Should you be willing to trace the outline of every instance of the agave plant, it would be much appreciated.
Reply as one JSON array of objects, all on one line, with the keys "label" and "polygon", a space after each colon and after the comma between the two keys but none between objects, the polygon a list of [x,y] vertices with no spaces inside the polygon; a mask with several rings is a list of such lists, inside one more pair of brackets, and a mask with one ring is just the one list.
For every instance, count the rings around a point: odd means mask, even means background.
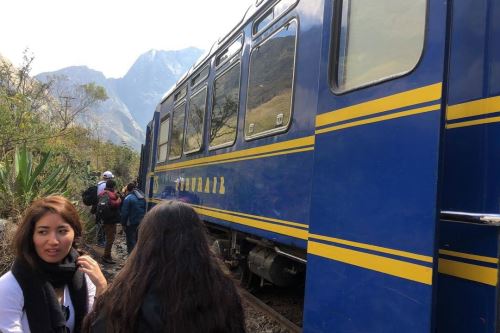
[{"label": "agave plant", "polygon": [[49,161],[51,157],[50,151],[42,155],[40,162],[35,166],[33,162],[33,154],[24,147],[15,149],[14,157],[11,161],[7,160],[0,163],[0,205],[4,205],[3,210],[0,214],[9,216],[15,219],[31,202],[37,198],[53,194],[65,194],[70,173],[67,166],[58,166],[50,171],[46,170]]}]

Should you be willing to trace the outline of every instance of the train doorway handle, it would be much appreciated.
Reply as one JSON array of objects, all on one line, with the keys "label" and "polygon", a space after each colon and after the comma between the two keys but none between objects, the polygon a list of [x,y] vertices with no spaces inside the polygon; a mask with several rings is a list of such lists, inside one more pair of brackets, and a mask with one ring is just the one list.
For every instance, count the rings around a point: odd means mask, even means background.
[{"label": "train doorway handle", "polygon": [[500,214],[478,213],[463,212],[453,211],[440,211],[440,218],[442,219],[470,223],[485,225],[496,226],[500,226]]}]

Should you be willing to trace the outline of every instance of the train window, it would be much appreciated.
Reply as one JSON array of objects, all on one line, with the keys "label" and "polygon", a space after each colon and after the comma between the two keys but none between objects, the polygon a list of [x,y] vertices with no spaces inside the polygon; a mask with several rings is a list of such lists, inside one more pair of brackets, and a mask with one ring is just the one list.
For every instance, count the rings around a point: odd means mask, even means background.
[{"label": "train window", "polygon": [[158,143],[158,162],[163,162],[166,160],[167,156],[167,152],[169,136],[170,128],[170,121],[169,123],[170,118],[168,116],[164,119],[163,119],[160,125],[160,131]]},{"label": "train window", "polygon": [[232,145],[236,138],[239,99],[240,83],[240,70],[241,64],[239,62],[217,77],[214,82],[214,91],[213,106],[211,114],[210,139],[209,145],[211,149]]},{"label": "train window", "polygon": [[294,19],[288,23],[260,45],[253,49],[250,58],[250,63],[245,124],[245,138],[249,139],[286,130],[290,122],[291,115],[294,69],[296,46],[297,23]]},{"label": "train window", "polygon": [[194,76],[190,81],[191,87],[194,87],[207,78],[209,73],[209,67],[207,66],[200,71],[196,74]]},{"label": "train window", "polygon": [[190,99],[188,111],[188,115],[186,131],[186,135],[184,145],[184,149],[185,153],[189,153],[198,151],[201,149],[203,140],[204,121],[206,108],[207,90],[206,86],[194,94]]},{"label": "train window", "polygon": [[185,108],[185,103],[181,103],[181,104],[175,107],[172,118],[172,128],[171,141],[169,155],[169,160],[180,158],[182,153],[182,148],[184,133]]},{"label": "train window", "polygon": [[343,92],[408,73],[415,67],[419,60],[423,50],[425,30],[427,0],[383,0],[379,1],[365,0],[343,0],[342,5],[340,27],[338,27],[336,64],[333,75],[335,90],[339,92]]},{"label": "train window", "polygon": [[177,102],[181,100],[186,96],[187,92],[187,87],[188,86],[184,85],[174,94],[174,102]]},{"label": "train window", "polygon": [[154,147],[153,138],[153,132],[151,128],[148,128],[149,135],[148,136],[147,142],[149,145],[149,161],[148,168],[151,168],[152,170],[153,164],[153,145]]},{"label": "train window", "polygon": [[254,35],[256,35],[270,25],[270,23],[276,20],[297,3],[297,0],[281,0],[279,2],[266,12],[254,22],[252,31]]},{"label": "train window", "polygon": [[216,59],[215,64],[216,62],[216,67],[219,67],[234,55],[240,51],[242,47],[243,43],[243,37],[241,34],[237,39],[232,42],[229,47],[228,47],[217,56]]}]

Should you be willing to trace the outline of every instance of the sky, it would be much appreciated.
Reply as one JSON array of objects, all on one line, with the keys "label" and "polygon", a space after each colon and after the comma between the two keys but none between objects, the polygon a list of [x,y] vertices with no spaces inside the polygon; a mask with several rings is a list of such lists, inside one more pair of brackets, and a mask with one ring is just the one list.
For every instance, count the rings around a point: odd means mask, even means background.
[{"label": "sky", "polygon": [[1,2],[0,35],[0,53],[15,65],[21,64],[23,52],[27,47],[30,54],[35,57],[32,68],[32,75],[76,65],[85,65],[95,70],[103,72],[106,77],[122,78],[140,55],[152,49],[161,50],[176,50],[192,46],[208,50],[216,40],[224,35],[238,23],[254,0],[70,0],[7,0]]}]

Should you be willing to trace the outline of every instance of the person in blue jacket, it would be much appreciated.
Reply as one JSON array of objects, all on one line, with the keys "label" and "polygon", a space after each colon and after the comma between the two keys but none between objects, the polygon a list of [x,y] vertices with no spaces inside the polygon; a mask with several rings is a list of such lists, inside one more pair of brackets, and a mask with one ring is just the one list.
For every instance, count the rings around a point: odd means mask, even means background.
[{"label": "person in blue jacket", "polygon": [[146,203],[144,194],[135,187],[137,186],[133,183],[128,183],[126,191],[126,196],[123,202],[121,210],[121,223],[125,231],[127,248],[128,253],[130,254],[134,247],[137,241],[137,229],[146,212]]}]

